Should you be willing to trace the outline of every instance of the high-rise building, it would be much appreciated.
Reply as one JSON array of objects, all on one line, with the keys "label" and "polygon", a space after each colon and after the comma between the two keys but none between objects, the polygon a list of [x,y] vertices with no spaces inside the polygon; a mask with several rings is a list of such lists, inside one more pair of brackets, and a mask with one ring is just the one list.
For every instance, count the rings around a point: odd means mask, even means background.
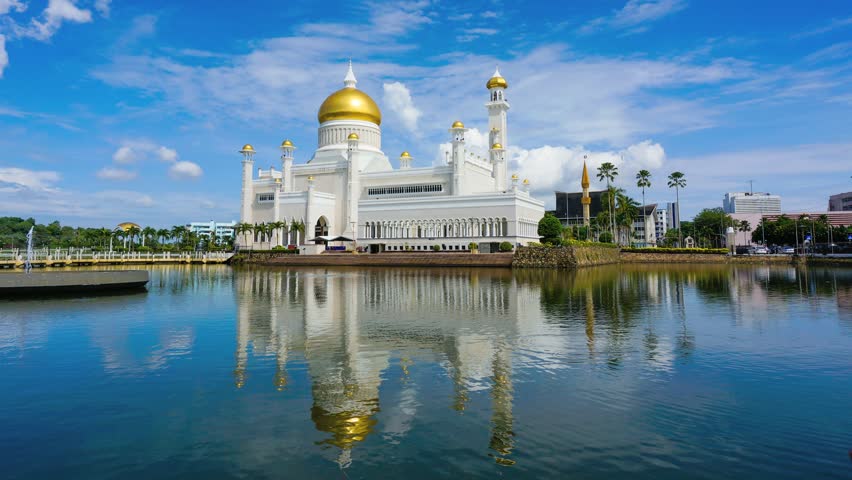
[{"label": "high-rise building", "polygon": [[830,196],[829,201],[829,211],[852,211],[852,192],[846,192]]},{"label": "high-rise building", "polygon": [[725,213],[732,214],[754,213],[761,214],[774,214],[781,213],[781,196],[763,192],[730,192],[725,194],[723,202],[723,209]]},{"label": "high-rise building", "polygon": [[663,209],[657,208],[655,212],[655,216],[654,220],[655,226],[655,234],[657,239],[657,243],[661,244],[665,236],[668,229],[668,209]]},{"label": "high-rise building", "polygon": [[667,229],[679,229],[680,225],[679,206],[677,202],[668,202],[666,205],[666,215]]}]

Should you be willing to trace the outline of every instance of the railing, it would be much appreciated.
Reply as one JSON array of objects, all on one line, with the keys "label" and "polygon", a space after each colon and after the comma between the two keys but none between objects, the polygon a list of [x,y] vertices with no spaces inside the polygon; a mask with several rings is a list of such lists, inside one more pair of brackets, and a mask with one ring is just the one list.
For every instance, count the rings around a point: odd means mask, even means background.
[{"label": "railing", "polygon": [[[34,249],[30,261],[34,263],[57,262],[126,262],[147,261],[151,262],[160,261],[187,262],[210,261],[214,262],[227,260],[232,256],[233,252],[208,252],[200,251],[178,252],[118,252],[112,251],[98,252],[87,249],[43,249]],[[27,256],[26,249],[5,249],[0,251],[0,261],[11,261],[20,262],[26,260]]]}]

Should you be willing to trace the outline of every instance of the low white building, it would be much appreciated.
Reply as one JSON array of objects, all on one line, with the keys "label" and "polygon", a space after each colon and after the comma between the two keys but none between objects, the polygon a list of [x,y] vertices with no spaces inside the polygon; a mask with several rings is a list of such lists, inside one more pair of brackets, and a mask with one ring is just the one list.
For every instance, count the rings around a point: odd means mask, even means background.
[{"label": "low white building", "polygon": [[732,214],[781,214],[781,196],[763,192],[730,192],[725,194],[723,201],[723,209],[725,213]]},{"label": "low white building", "polygon": [[186,229],[200,236],[209,237],[211,233],[215,233],[216,238],[221,240],[227,238],[233,238],[235,234],[235,230],[237,223],[236,221],[226,222],[216,222],[212,220],[208,222],[192,222],[186,225]]},{"label": "low white building", "polygon": [[465,250],[471,242],[493,245],[505,241],[519,246],[538,239],[537,224],[544,214],[544,203],[529,196],[529,181],[520,182],[517,175],[509,175],[506,158],[508,101],[506,97],[507,83],[498,70],[486,83],[490,150],[480,153],[469,147],[465,139],[466,128],[461,121],[455,121],[449,129],[451,152],[444,165],[412,168],[412,155],[402,151],[395,169],[381,148],[381,111],[370,96],[356,88],[357,82],[350,63],[343,88],[331,94],[318,109],[318,146],[306,163],[295,164],[295,147],[289,139],[282,142],[281,169],[254,170],[255,149],[250,145],[243,146],[241,222],[251,224],[279,224],[278,230],[268,235],[262,232],[236,235],[242,247],[269,247],[270,243],[303,245],[319,237],[344,237],[355,240],[358,246],[370,246],[373,251],[426,250],[437,244],[444,250]]},{"label": "low white building", "polygon": [[657,204],[651,204],[640,207],[638,214],[633,223],[634,241],[641,246],[653,247],[657,245],[656,225],[657,213]]}]

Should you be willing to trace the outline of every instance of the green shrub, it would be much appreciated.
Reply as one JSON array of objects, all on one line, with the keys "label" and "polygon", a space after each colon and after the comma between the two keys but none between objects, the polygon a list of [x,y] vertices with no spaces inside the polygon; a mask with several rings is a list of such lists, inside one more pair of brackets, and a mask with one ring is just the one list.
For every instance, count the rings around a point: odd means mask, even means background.
[{"label": "green shrub", "polygon": [[513,246],[510,242],[506,241],[499,243],[499,251],[502,252],[510,252],[513,250]]},{"label": "green shrub", "polygon": [[549,243],[558,245],[559,239],[562,235],[563,228],[559,219],[550,213],[546,213],[539,222],[537,232],[543,243]]},{"label": "green shrub", "polygon": [[140,246],[135,249],[138,252],[146,253],[152,251],[152,248],[148,246]]},{"label": "green shrub", "polygon": [[653,247],[644,247],[642,248],[622,248],[621,251],[628,253],[643,253],[666,254],[716,254],[716,255],[729,253],[728,249],[724,248],[679,248],[661,247],[657,248]]},{"label": "green shrub", "polygon": [[281,245],[279,245],[274,247],[273,246],[272,250],[275,251],[287,250],[287,248]]},{"label": "green shrub", "polygon": [[613,243],[613,235],[609,232],[601,232],[597,240],[601,243]]},{"label": "green shrub", "polygon": [[441,250],[441,246],[437,244],[436,244],[432,246],[432,250],[436,252],[440,251]]},{"label": "green shrub", "polygon": [[594,241],[576,240],[572,239],[570,240],[563,240],[562,243],[563,246],[575,246],[594,247],[613,248],[617,248],[617,245],[610,243],[592,242]]},{"label": "green shrub", "polygon": [[470,242],[468,246],[469,250],[478,250],[479,247],[477,243],[473,242]]},{"label": "green shrub", "polygon": [[544,245],[538,242],[529,242],[527,245],[527,247],[539,248],[544,246]]}]

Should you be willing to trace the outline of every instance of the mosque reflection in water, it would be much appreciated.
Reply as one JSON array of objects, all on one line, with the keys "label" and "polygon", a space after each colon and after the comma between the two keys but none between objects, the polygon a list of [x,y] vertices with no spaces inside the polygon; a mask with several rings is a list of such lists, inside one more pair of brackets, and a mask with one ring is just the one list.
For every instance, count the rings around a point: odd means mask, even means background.
[{"label": "mosque reflection in water", "polygon": [[[407,375],[417,360],[438,365],[453,385],[453,398],[440,398],[418,390],[414,382],[403,381],[399,407],[406,413],[382,426],[385,438],[402,438],[408,431],[420,401],[442,402],[460,414],[465,411],[473,391],[488,390],[491,410],[489,453],[499,465],[512,465],[516,443],[513,411],[515,386],[512,373],[534,352],[535,369],[562,368],[571,363],[589,363],[612,369],[621,369],[629,352],[642,351],[644,365],[655,370],[670,370],[674,362],[688,358],[697,347],[686,313],[687,295],[698,295],[702,302],[718,302],[733,321],[768,322],[773,309],[786,308],[785,294],[825,300],[837,298],[837,309],[849,315],[849,277],[838,283],[835,272],[803,274],[795,269],[771,268],[734,269],[709,266],[664,269],[636,266],[628,268],[595,268],[576,272],[485,270],[334,270],[312,269],[279,270],[249,269],[236,271],[234,279],[238,313],[234,381],[238,389],[250,382],[270,380],[251,375],[250,356],[275,356],[277,364],[271,386],[285,392],[288,386],[288,359],[295,355],[304,361],[311,386],[310,417],[316,429],[328,435],[321,443],[336,448],[336,462],[345,467],[351,463],[356,446],[379,430],[380,390],[392,366]],[[664,318],[677,324],[676,335],[659,335],[657,325]],[[783,295],[767,295],[770,289]]]}]

